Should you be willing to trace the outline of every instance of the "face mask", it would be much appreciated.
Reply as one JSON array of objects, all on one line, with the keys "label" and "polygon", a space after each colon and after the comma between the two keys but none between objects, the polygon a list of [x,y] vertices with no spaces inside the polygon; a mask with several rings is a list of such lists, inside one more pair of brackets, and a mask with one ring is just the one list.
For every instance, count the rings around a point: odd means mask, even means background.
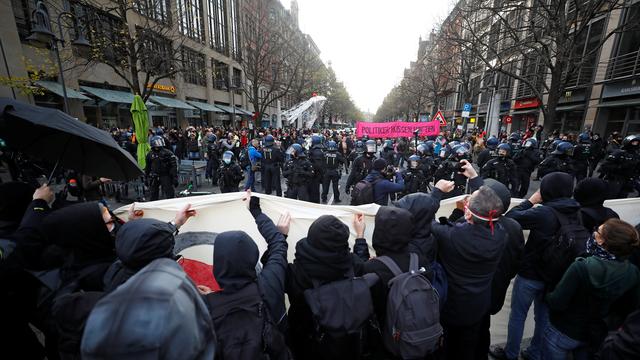
[{"label": "face mask", "polygon": [[592,233],[590,238],[587,240],[586,247],[587,253],[594,256],[604,259],[609,260],[616,260],[616,256],[608,252],[601,246],[596,242],[595,238]]}]

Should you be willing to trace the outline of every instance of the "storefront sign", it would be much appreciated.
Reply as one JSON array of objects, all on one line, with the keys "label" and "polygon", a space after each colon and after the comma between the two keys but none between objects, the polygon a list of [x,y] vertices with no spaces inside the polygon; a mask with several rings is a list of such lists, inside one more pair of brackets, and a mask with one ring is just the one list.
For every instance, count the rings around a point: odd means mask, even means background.
[{"label": "storefront sign", "polygon": [[626,81],[624,82],[620,82],[611,84],[607,84],[604,86],[602,98],[625,96],[630,95],[636,95],[640,94],[640,83],[634,83],[630,81]]},{"label": "storefront sign", "polygon": [[504,117],[503,120],[506,124],[511,124],[512,122],[512,116],[508,115]]},{"label": "storefront sign", "polygon": [[169,85],[156,84],[158,83],[154,84],[147,84],[147,88],[152,88],[155,90],[173,93],[176,93],[176,89],[175,86]]},{"label": "storefront sign", "polygon": [[575,89],[577,90],[573,90],[565,91],[564,96],[560,97],[559,100],[559,104],[578,102],[584,102],[586,99],[586,93],[584,89]]},{"label": "storefront sign", "polygon": [[526,99],[516,100],[514,105],[514,109],[518,109],[535,108],[540,106],[540,100],[537,98],[528,98]]}]

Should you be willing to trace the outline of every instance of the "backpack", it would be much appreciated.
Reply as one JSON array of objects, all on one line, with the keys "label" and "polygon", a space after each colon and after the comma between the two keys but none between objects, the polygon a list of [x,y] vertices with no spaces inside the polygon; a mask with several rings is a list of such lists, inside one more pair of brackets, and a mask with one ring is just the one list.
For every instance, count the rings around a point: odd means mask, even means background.
[{"label": "backpack", "polygon": [[291,357],[285,344],[284,337],[279,331],[270,316],[269,311],[262,299],[258,284],[254,282],[237,292],[230,294],[220,293],[207,295],[206,299],[210,309],[218,342],[216,352],[216,358],[223,359],[290,359]]},{"label": "backpack", "polygon": [[383,329],[383,341],[386,349],[396,356],[404,359],[413,358],[422,358],[438,349],[443,330],[440,321],[440,311],[439,298],[437,292],[431,284],[429,280],[420,273],[417,254],[411,253],[409,272],[403,272],[393,260],[386,256],[374,258],[381,262],[395,275],[389,282],[389,291],[387,299],[386,317]]},{"label": "backpack", "polygon": [[357,183],[354,187],[352,191],[351,197],[351,201],[350,205],[361,205],[374,203],[374,190],[375,184],[382,179],[378,179],[371,182],[365,179],[363,179]]},{"label": "backpack", "polygon": [[366,274],[361,277],[354,277],[352,271],[348,279],[340,280],[321,285],[316,280],[312,280],[314,288],[304,290],[304,296],[320,333],[318,337],[322,339],[322,335],[327,334],[335,338],[359,333],[374,313],[373,304],[369,288],[379,280],[378,276],[374,274]]},{"label": "backpack", "polygon": [[573,222],[568,219],[567,216],[550,207],[560,223],[560,227],[549,243],[545,244],[542,250],[540,261],[541,261],[540,271],[543,280],[547,286],[547,291],[553,290],[564,274],[567,269],[576,258],[586,253],[586,243],[591,235],[587,229],[578,222]]},{"label": "backpack", "polygon": [[248,152],[248,148],[245,148],[240,152],[239,157],[239,163],[240,167],[244,170],[245,169],[251,164],[250,161]]}]

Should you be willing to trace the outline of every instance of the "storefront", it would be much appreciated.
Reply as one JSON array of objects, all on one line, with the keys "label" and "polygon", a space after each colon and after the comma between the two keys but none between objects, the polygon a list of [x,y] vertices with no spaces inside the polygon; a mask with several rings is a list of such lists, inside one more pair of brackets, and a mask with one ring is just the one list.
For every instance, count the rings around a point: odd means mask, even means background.
[{"label": "storefront", "polygon": [[567,90],[564,96],[560,98],[556,107],[556,119],[551,125],[550,131],[557,130],[561,133],[565,133],[572,132],[577,133],[582,131],[586,106],[587,93],[587,89],[576,89],[574,90]]},{"label": "storefront", "polygon": [[594,130],[607,136],[613,132],[617,131],[624,135],[640,133],[640,85],[629,80],[604,85],[601,102],[598,106],[598,112],[594,126]]},{"label": "storefront", "polygon": [[111,86],[99,87],[95,87],[101,85],[85,86],[81,84],[80,89],[88,95],[92,97],[94,101],[84,102],[84,111],[88,122],[97,124],[97,126],[104,128],[111,128],[115,127],[122,128],[127,128],[132,125],[132,120],[130,110],[134,95],[129,92],[123,90],[125,89]]},{"label": "storefront", "polygon": [[526,131],[531,125],[536,124],[539,114],[539,108],[541,104],[540,100],[535,97],[527,98],[516,100],[513,107],[511,125],[509,129],[510,132],[519,131]]}]

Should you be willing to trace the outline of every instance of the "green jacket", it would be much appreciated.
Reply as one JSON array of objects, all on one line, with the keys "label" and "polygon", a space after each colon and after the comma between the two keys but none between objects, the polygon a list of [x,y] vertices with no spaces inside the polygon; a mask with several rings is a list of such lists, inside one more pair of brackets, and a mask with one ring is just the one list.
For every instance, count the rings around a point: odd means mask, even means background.
[{"label": "green jacket", "polygon": [[625,295],[625,301],[635,310],[640,300],[640,270],[634,265],[626,261],[618,261],[606,260],[595,257],[577,258],[567,270],[555,290],[546,296],[546,301],[548,305],[550,323],[561,332],[573,339],[580,341],[587,341],[589,336],[589,325],[592,321],[604,318],[609,312],[610,306],[618,299]]}]

